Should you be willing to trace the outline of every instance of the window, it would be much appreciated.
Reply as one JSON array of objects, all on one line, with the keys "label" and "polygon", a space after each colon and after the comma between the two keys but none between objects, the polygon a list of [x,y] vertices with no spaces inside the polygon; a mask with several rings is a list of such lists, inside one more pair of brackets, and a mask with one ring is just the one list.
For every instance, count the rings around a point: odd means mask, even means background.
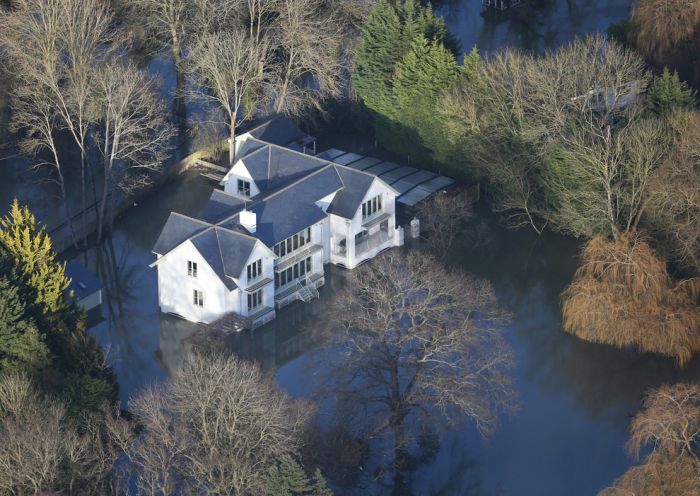
[{"label": "window", "polygon": [[382,210],[382,195],[378,195],[373,198],[362,204],[362,219],[369,217]]},{"label": "window", "polygon": [[311,272],[311,257],[307,257],[307,258],[280,272],[275,274],[275,287],[277,288],[282,287],[300,278],[304,277]]},{"label": "window", "polygon": [[197,277],[197,264],[196,262],[188,261],[187,264],[187,275],[195,278]]},{"label": "window", "polygon": [[193,303],[198,306],[203,307],[203,303],[204,299],[203,296],[203,292],[195,289],[193,292]]},{"label": "window", "polygon": [[237,181],[237,186],[238,194],[242,196],[249,197],[250,197],[251,190],[251,186],[249,181],[246,181],[239,179]]},{"label": "window", "polygon": [[248,310],[254,309],[262,305],[263,299],[263,290],[261,289],[247,295]]},{"label": "window", "polygon": [[311,228],[309,227],[275,245],[273,250],[276,255],[281,257],[293,252],[298,249],[303,247],[311,242]]},{"label": "window", "polygon": [[247,266],[247,277],[248,281],[251,281],[262,275],[262,260],[260,259],[248,265]]}]

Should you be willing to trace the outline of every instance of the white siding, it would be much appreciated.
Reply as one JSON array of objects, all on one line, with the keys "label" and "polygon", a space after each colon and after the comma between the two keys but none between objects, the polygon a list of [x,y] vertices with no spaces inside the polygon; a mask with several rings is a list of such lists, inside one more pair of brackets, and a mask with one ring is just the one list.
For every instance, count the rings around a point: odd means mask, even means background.
[{"label": "white siding", "polygon": [[254,197],[260,193],[260,191],[242,160],[238,160],[225,176],[222,181],[225,192],[241,198],[247,198],[238,195],[238,179],[250,182],[251,186],[251,198]]},{"label": "white siding", "polygon": [[[252,313],[256,313],[265,306],[274,308],[274,273],[273,269],[274,263],[274,255],[260,242],[258,242],[246,263],[241,274],[240,278],[235,281],[241,289],[239,307],[241,309],[240,313],[246,316]],[[262,305],[249,312],[247,304],[247,293],[245,289],[266,278],[268,278],[272,281],[263,288],[263,300]],[[247,265],[256,261],[262,258],[262,275],[249,283],[247,280]]]},{"label": "white siding", "polygon": [[[190,241],[188,240],[166,255],[160,258],[157,265],[159,296],[159,303],[162,312],[177,314],[190,321],[210,323],[227,312],[240,312],[240,291],[236,290],[230,292]],[[197,263],[197,277],[187,276],[188,260]],[[194,304],[193,293],[195,289],[203,292],[203,307]]]}]

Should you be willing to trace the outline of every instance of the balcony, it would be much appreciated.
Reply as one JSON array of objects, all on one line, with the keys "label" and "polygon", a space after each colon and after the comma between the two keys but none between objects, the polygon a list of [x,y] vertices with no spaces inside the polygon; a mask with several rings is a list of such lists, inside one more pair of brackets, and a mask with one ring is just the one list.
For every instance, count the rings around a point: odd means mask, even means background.
[{"label": "balcony", "polygon": [[388,232],[380,230],[376,233],[364,236],[355,242],[355,255],[360,256],[365,253],[381,246],[390,241],[392,237]]},{"label": "balcony", "polygon": [[311,244],[278,258],[275,264],[275,271],[280,272],[306,258],[323,249],[322,245],[316,244]]}]

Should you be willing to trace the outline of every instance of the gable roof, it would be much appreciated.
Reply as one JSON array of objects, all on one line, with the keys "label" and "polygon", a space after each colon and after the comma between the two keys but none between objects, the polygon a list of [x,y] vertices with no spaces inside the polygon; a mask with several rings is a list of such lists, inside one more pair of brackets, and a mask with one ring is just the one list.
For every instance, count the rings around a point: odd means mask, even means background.
[{"label": "gable roof", "polygon": [[339,166],[335,166],[344,186],[342,190],[336,195],[328,208],[327,212],[349,219],[353,218],[366,194],[374,181],[375,177],[369,174],[364,173],[345,167]]},{"label": "gable roof", "polygon": [[230,291],[238,287],[232,278],[239,278],[257,242],[255,238],[214,226],[197,235],[190,240],[198,251]]},{"label": "gable roof", "polygon": [[207,204],[201,214],[202,219],[212,224],[217,223],[237,212],[245,208],[245,201],[222,190],[214,189]]},{"label": "gable roof", "polygon": [[278,145],[283,146],[287,145],[295,141],[306,138],[308,135],[301,130],[290,117],[278,116],[274,116],[269,120],[250,130],[248,134],[259,140]]},{"label": "gable roof", "polygon": [[151,250],[158,255],[164,255],[194,235],[204,230],[210,225],[206,222],[188,217],[179,213],[171,212],[155,244]]},{"label": "gable roof", "polygon": [[252,203],[248,208],[256,214],[256,231],[254,235],[269,247],[324,219],[327,214],[315,203],[320,199],[343,188],[343,183],[334,166],[329,165],[287,186]]},{"label": "gable roof", "polygon": [[268,145],[244,156],[241,161],[248,171],[251,177],[259,189],[264,192],[279,187],[284,184],[299,178],[328,164],[327,162],[305,154],[274,145]]}]

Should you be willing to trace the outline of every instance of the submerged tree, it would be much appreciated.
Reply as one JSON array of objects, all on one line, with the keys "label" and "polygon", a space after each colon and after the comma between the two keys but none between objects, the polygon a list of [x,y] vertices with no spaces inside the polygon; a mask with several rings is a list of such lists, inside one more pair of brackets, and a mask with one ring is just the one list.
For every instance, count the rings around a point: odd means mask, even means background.
[{"label": "submerged tree", "polygon": [[448,428],[464,417],[474,421],[480,433],[489,434],[496,428],[499,410],[508,410],[512,405],[512,391],[507,371],[512,361],[511,352],[501,337],[501,330],[509,318],[498,305],[489,283],[464,274],[446,270],[433,257],[414,252],[404,256],[391,252],[348,274],[347,284],[332,303],[329,321],[330,350],[324,350],[323,355],[333,363],[319,369],[324,371],[324,384],[343,405],[361,410],[369,424],[369,437],[389,440],[388,469],[396,475],[395,483],[400,484],[402,473],[407,470],[418,440],[411,435],[422,429],[428,432],[441,428]]},{"label": "submerged tree", "polygon": [[227,126],[229,133],[229,160],[231,167],[235,161],[235,142],[238,126],[253,115],[256,109],[256,103],[262,92],[261,67],[265,67],[270,56],[269,51],[265,46],[256,43],[241,30],[201,36],[194,44],[188,56],[194,81],[196,85],[192,92],[193,97],[216,109],[224,115],[223,123]]},{"label": "submerged tree", "polygon": [[120,63],[110,63],[99,69],[95,76],[99,94],[101,132],[97,144],[103,160],[103,179],[102,192],[98,212],[97,243],[101,240],[108,216],[107,206],[112,194],[112,205],[117,188],[130,194],[150,179],[146,173],[158,170],[170,145],[171,129],[164,118],[165,113],[161,101],[158,97],[152,80],[133,66]]},{"label": "submerged tree", "polygon": [[630,428],[631,436],[627,446],[632,457],[638,458],[644,447],[651,447],[651,452],[645,456],[643,463],[628,470],[613,486],[600,492],[598,496],[626,496],[632,494],[651,496],[683,496],[700,493],[700,461],[697,456],[700,445],[700,386],[696,384],[675,384],[661,387],[650,392],[644,399],[643,410],[633,418]]},{"label": "submerged tree", "polygon": [[140,492],[148,494],[199,493],[230,495],[260,494],[265,486],[266,474],[280,456],[295,454],[300,445],[301,434],[309,418],[309,411],[304,404],[291,400],[276,388],[272,378],[264,376],[257,366],[234,358],[194,356],[188,358],[168,385],[148,388],[131,401],[129,407],[142,426],[141,434],[133,440],[126,438],[121,445],[132,465],[136,484]]},{"label": "submerged tree", "polygon": [[464,223],[473,216],[472,208],[466,193],[462,192],[455,194],[440,192],[428,200],[420,204],[417,213],[421,223],[421,230],[427,233],[427,241],[430,247],[440,259],[444,259],[450,252],[459,236],[463,233]]},{"label": "submerged tree", "polygon": [[630,24],[632,36],[635,47],[645,55],[658,63],[666,61],[681,49],[688,48],[692,50],[697,47],[697,38],[700,25],[700,2],[696,0],[639,0],[633,8]]},{"label": "submerged tree", "polygon": [[691,279],[676,283],[669,275],[665,263],[654,253],[647,239],[637,233],[627,233],[614,240],[596,237],[587,243],[582,254],[582,266],[577,270],[573,283],[563,292],[563,325],[565,330],[589,341],[611,344],[620,347],[638,347],[641,351],[659,353],[673,358],[681,365],[686,364],[695,352],[700,351],[700,279]]},{"label": "submerged tree", "polygon": [[275,39],[277,58],[274,69],[277,82],[274,108],[275,112],[296,115],[309,108],[320,110],[324,99],[338,95],[340,82],[341,32],[340,19],[336,17],[325,0],[277,0],[277,16],[271,31]]}]

